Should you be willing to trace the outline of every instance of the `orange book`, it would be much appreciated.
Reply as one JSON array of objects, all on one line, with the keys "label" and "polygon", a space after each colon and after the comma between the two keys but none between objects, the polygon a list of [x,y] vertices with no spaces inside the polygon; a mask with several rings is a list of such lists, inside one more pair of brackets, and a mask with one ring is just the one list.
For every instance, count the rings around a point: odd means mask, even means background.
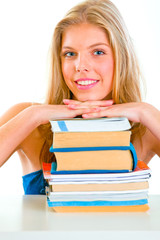
[{"label": "orange book", "polygon": [[111,132],[55,132],[53,135],[53,148],[62,148],[81,147],[88,147],[107,146],[128,146],[130,145],[130,141],[131,131],[115,131]]},{"label": "orange book", "polygon": [[88,169],[97,170],[127,170],[132,170],[133,168],[133,158],[130,150],[124,150],[126,151],[120,150],[110,150],[106,151],[91,151],[71,152],[55,152],[55,154],[57,161],[57,171],[61,171],[84,170],[90,170]]},{"label": "orange book", "polygon": [[52,207],[52,208],[55,212],[64,213],[68,213],[85,212],[145,212],[149,210],[149,208],[148,204],[144,204],[144,205],[125,206],[66,206]]}]

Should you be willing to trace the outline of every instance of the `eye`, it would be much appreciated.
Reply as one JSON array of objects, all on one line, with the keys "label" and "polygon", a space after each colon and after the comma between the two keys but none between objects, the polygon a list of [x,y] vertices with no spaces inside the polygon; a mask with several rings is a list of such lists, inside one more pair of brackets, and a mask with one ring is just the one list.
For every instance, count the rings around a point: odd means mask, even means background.
[{"label": "eye", "polygon": [[73,52],[66,52],[62,55],[65,57],[71,57],[77,55]]},{"label": "eye", "polygon": [[94,50],[94,55],[104,55],[105,54],[104,51],[100,50],[96,50],[95,52]]}]

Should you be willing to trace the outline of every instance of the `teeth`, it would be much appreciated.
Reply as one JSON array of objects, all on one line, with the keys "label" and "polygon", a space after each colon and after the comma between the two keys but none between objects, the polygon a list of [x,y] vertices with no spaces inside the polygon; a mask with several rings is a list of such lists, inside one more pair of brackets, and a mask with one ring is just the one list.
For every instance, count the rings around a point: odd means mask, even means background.
[{"label": "teeth", "polygon": [[78,81],[77,84],[82,85],[89,85],[98,81],[94,80],[88,80],[86,81]]}]

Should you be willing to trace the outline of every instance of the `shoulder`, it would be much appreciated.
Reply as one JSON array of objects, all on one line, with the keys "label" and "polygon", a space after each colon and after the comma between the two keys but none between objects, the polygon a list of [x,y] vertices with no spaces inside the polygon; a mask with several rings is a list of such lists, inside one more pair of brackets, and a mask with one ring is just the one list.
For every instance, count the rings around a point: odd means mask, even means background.
[{"label": "shoulder", "polygon": [[0,117],[0,126],[1,126],[7,122],[18,114],[25,109],[33,105],[39,105],[40,103],[24,102],[20,102],[22,103],[18,103],[12,106],[1,116]]},{"label": "shoulder", "polygon": [[157,154],[159,157],[160,155],[160,141],[151,133],[149,129],[146,129],[146,130],[144,134],[141,139],[137,138],[135,140],[133,143],[133,144],[135,147],[137,153],[138,159],[143,160],[144,162],[148,164],[151,159]]}]

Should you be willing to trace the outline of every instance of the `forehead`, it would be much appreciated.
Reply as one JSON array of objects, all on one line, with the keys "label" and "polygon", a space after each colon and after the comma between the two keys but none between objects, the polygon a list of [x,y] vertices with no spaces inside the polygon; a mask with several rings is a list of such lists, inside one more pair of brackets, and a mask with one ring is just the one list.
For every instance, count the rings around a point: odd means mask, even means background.
[{"label": "forehead", "polygon": [[78,24],[69,26],[64,32],[62,36],[62,47],[65,46],[78,45],[82,45],[84,46],[90,44],[94,44],[97,42],[103,42],[109,44],[107,36],[107,34],[104,29],[103,29],[100,27],[93,24],[85,23],[81,23],[83,24]]}]

